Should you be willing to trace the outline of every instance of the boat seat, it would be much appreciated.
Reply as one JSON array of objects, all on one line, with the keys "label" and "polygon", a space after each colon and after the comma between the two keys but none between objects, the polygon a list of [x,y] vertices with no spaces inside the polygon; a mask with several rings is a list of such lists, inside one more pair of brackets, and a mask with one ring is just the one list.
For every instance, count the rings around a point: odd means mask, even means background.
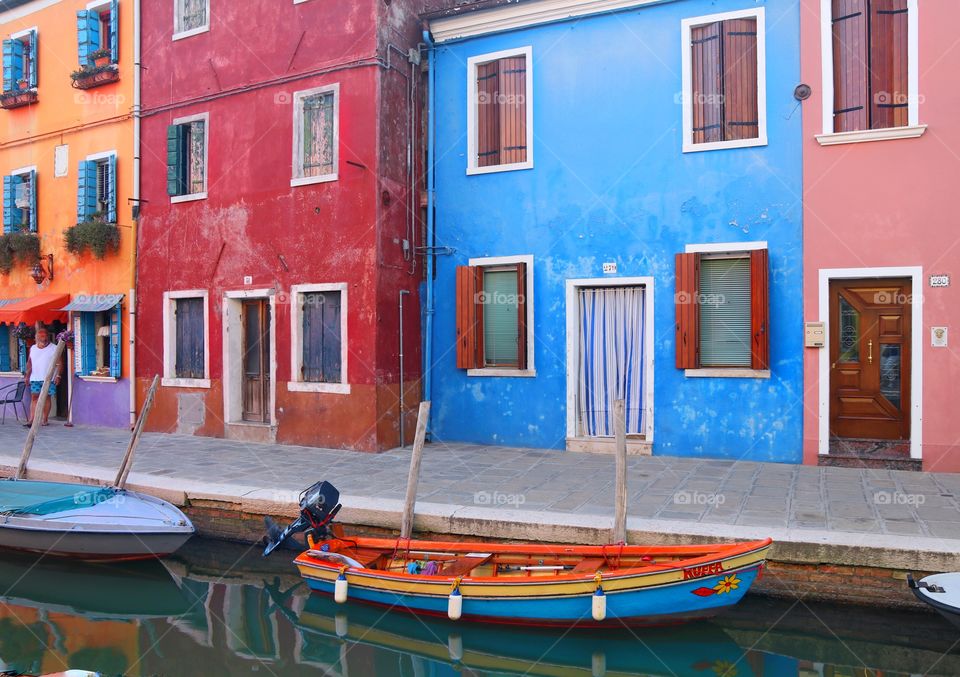
[{"label": "boat seat", "polygon": [[600,569],[604,565],[606,560],[603,558],[585,558],[578,563],[573,569],[571,573],[577,574],[594,573]]},{"label": "boat seat", "polygon": [[377,561],[381,557],[385,554],[383,550],[374,549],[359,548],[342,553],[348,555],[359,562],[365,567],[370,568],[370,565]]},{"label": "boat seat", "polygon": [[468,574],[477,567],[487,562],[492,558],[492,554],[488,554],[480,557],[459,557],[444,565],[443,569],[439,575],[452,577],[459,576],[464,576]]}]

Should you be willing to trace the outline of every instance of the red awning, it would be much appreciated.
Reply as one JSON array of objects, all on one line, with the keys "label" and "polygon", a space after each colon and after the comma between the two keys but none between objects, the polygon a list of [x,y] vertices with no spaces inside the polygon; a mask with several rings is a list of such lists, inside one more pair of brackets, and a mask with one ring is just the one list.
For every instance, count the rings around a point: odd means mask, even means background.
[{"label": "red awning", "polygon": [[0,307],[0,323],[16,324],[23,323],[33,325],[38,321],[49,323],[58,320],[65,323],[67,319],[67,313],[61,310],[70,300],[70,294],[42,293],[32,297]]}]

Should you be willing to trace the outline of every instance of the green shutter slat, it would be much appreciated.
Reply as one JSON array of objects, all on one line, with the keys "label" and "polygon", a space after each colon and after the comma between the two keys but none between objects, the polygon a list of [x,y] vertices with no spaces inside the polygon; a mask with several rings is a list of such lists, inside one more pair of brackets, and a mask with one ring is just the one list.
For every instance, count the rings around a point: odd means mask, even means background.
[{"label": "green shutter slat", "polygon": [[185,179],[185,161],[186,125],[170,125],[167,132],[167,185],[168,195],[173,196],[186,194]]},{"label": "green shutter slat", "polygon": [[514,269],[508,270],[486,270],[483,275],[483,302],[482,306],[483,318],[484,360],[486,366],[512,366],[518,364],[518,314],[517,275]]},{"label": "green shutter slat", "polygon": [[700,363],[702,367],[751,367],[751,305],[750,258],[743,258],[702,258],[700,266]]}]

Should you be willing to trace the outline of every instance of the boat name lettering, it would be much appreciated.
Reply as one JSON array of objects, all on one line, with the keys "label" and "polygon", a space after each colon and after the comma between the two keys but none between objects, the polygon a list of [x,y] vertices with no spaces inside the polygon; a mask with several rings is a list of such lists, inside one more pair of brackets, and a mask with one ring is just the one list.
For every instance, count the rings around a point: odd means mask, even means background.
[{"label": "boat name lettering", "polygon": [[723,573],[723,567],[721,562],[715,562],[710,564],[686,568],[683,569],[683,580],[695,579],[696,578]]}]

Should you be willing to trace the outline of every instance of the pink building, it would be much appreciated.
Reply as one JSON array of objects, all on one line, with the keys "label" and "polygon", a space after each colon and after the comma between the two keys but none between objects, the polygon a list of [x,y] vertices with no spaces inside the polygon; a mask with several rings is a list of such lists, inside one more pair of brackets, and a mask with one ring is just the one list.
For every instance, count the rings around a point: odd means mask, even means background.
[{"label": "pink building", "polygon": [[[804,312],[807,323],[824,322],[821,334],[816,325],[807,324],[804,401],[804,462],[813,464],[885,466],[960,473],[960,433],[955,396],[960,378],[960,240],[953,200],[960,185],[960,127],[955,123],[960,97],[956,74],[960,68],[960,50],[952,49],[956,40],[952,26],[960,14],[958,3],[901,0],[811,0],[802,15],[802,81],[812,87],[812,95],[804,104]],[[819,335],[824,347],[812,347]]]}]

